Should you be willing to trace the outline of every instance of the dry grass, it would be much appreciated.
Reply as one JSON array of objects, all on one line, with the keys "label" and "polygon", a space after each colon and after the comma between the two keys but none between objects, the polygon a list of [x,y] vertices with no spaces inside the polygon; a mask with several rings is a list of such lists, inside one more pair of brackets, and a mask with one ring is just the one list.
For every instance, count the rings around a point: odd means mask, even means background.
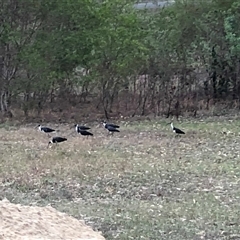
[{"label": "dry grass", "polygon": [[[175,138],[170,130],[165,121],[148,121],[129,123],[121,123],[121,133],[109,138],[104,129],[95,126],[91,129],[95,136],[88,140],[74,134],[74,129],[70,129],[70,125],[61,125],[62,130],[56,134],[68,137],[68,141],[57,146],[47,149],[48,137],[31,126],[16,127],[12,126],[3,126],[0,130],[0,197],[7,197],[11,202],[33,205],[44,205],[49,204],[78,218],[82,218],[94,228],[100,230],[107,239],[210,239],[240,239],[239,223],[240,201],[240,159],[239,154],[240,132],[240,122],[237,118],[232,120],[218,118],[201,121],[185,121],[177,125],[187,133],[180,138]],[[51,125],[51,127],[60,128],[60,126]]]}]

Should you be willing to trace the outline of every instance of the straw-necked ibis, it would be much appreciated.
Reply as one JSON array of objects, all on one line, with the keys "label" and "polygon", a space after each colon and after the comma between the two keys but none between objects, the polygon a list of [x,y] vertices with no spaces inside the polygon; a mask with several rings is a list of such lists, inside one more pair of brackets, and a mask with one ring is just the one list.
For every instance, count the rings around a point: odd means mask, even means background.
[{"label": "straw-necked ibis", "polygon": [[102,122],[102,123],[105,128],[108,129],[108,127],[112,128],[116,128],[114,129],[119,128],[120,128],[120,126],[115,124],[109,123],[108,123],[105,121]]},{"label": "straw-necked ibis", "polygon": [[112,133],[112,136],[114,132],[121,132],[116,128],[120,128],[120,126],[110,123],[106,123],[106,121],[104,121],[102,122],[104,127],[108,130],[109,133]]},{"label": "straw-necked ibis", "polygon": [[40,125],[38,125],[39,132],[40,131],[48,134],[49,138],[50,137],[49,133],[53,132],[56,130],[46,127],[44,127]]},{"label": "straw-necked ibis", "polygon": [[74,125],[74,126],[77,133],[81,133],[78,131],[83,130],[88,130],[92,128],[85,126],[81,126],[77,124]]},{"label": "straw-necked ibis", "polygon": [[172,131],[177,134],[185,134],[185,132],[184,132],[178,128],[174,127],[173,123],[171,121],[170,125],[171,124]]},{"label": "straw-necked ibis", "polygon": [[48,148],[50,144],[52,144],[57,143],[55,144],[62,142],[67,141],[67,138],[59,137],[54,137],[49,141],[48,146]]},{"label": "straw-necked ibis", "polygon": [[38,125],[38,129],[43,132],[48,133],[53,132],[56,130],[46,127],[44,127],[40,125]]}]

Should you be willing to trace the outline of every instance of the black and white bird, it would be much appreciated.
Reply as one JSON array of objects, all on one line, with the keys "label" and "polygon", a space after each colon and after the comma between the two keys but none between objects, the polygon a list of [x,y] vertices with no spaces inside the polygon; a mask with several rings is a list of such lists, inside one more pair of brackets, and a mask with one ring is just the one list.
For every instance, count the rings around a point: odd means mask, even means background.
[{"label": "black and white bird", "polygon": [[46,133],[48,133],[49,138],[50,137],[49,133],[53,132],[56,130],[46,127],[44,127],[40,125],[38,125],[39,132],[40,131]]},{"label": "black and white bird", "polygon": [[186,133],[181,130],[175,127],[174,126],[172,122],[170,124],[172,129],[174,133],[179,134],[184,134]]},{"label": "black and white bird", "polygon": [[121,128],[119,127],[121,126],[110,123],[107,123],[106,121],[103,121],[102,123],[105,128],[108,129],[108,127],[111,127],[116,129],[117,128]]},{"label": "black and white bird", "polygon": [[112,133],[112,136],[114,132],[121,132],[116,128],[120,128],[120,126],[110,123],[106,123],[106,121],[103,121],[102,123],[105,128],[107,129],[109,133]]},{"label": "black and white bird", "polygon": [[74,125],[74,126],[77,133],[83,135],[83,136],[87,136],[88,139],[88,136],[92,136],[94,135],[90,132],[86,130],[92,129],[90,127],[82,126],[81,126],[77,124]]},{"label": "black and white bird", "polygon": [[67,141],[67,138],[59,137],[54,137],[49,141],[48,146],[48,148],[50,144],[54,144],[55,143],[56,144],[62,142]]},{"label": "black and white bird", "polygon": [[79,133],[80,130],[88,130],[92,128],[85,126],[81,126],[77,124],[74,125],[74,126],[77,133]]}]

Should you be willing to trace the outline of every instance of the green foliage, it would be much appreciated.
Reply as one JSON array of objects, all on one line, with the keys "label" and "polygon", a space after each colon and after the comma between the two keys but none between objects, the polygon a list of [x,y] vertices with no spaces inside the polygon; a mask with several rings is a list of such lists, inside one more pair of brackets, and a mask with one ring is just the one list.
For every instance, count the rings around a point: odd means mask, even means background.
[{"label": "green foliage", "polygon": [[140,29],[141,23],[130,5],[117,0],[114,3],[106,1],[98,5],[94,2],[90,1],[74,0],[57,2],[53,5],[42,6],[42,12],[47,13],[42,23],[42,27],[37,31],[33,43],[24,49],[21,60],[26,62],[28,67],[37,71],[39,70],[45,73],[53,71],[60,73],[66,72],[71,73],[78,66],[82,66],[88,68],[100,65],[107,61],[111,62],[111,70],[117,74],[127,74],[133,67],[138,62],[146,56],[147,50],[142,41],[144,38],[144,32]]},{"label": "green foliage", "polygon": [[101,71],[109,71],[117,75],[122,75],[131,74],[136,66],[140,66],[146,57],[148,50],[144,44],[143,40],[147,33],[141,29],[141,22],[136,13],[132,8],[132,5],[127,4],[120,0],[116,0],[114,3],[109,1],[104,1],[102,5],[97,9],[96,16],[98,20],[101,23],[97,29],[96,27],[95,36],[93,39],[90,64],[94,66],[102,65]]},{"label": "green foliage", "polygon": [[240,53],[240,26],[239,28],[240,15],[239,10],[240,6],[240,2],[234,2],[231,7],[231,8],[226,11],[225,16],[224,27],[226,34],[226,39],[228,42],[230,46],[230,50],[232,55],[236,55]]},{"label": "green foliage", "polygon": [[[1,4],[0,13],[2,20],[0,27],[0,33],[1,52],[6,62],[7,70],[14,81],[7,79],[3,85],[4,91],[11,92],[15,95],[22,93],[35,93],[35,96],[42,96],[43,92],[46,99],[48,94],[59,87],[89,84],[104,90],[102,94],[111,95],[120,91],[129,76],[135,75],[135,79],[143,72],[151,73],[155,76],[165,76],[166,83],[176,73],[181,73],[191,66],[196,67],[206,67],[211,73],[216,72],[216,77],[213,88],[228,86],[236,87],[236,80],[231,72],[236,66],[237,59],[240,52],[240,28],[238,23],[240,19],[239,7],[240,3],[236,0],[225,1],[219,0],[207,1],[177,0],[170,6],[153,12],[137,11],[133,8],[134,1],[121,0],[105,1],[84,0],[46,1],[37,2],[32,0],[20,1],[6,1],[0,0]],[[90,74],[80,78],[74,78],[73,74],[76,68],[88,69]],[[154,86],[158,89],[162,85],[164,78],[158,78],[158,84]]]}]

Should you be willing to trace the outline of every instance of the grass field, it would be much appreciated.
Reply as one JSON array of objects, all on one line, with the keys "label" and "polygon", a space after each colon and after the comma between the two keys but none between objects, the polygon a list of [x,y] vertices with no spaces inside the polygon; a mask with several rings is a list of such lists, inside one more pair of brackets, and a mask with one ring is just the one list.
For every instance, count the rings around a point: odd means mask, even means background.
[{"label": "grass field", "polygon": [[[47,145],[49,138],[43,133],[38,132],[34,125],[16,127],[9,125],[2,125],[0,131],[0,198],[7,197],[11,202],[32,205],[44,206],[48,204],[77,218],[84,219],[87,224],[102,232],[106,239],[147,239],[151,240],[168,239],[174,240],[217,239],[240,239],[240,146],[240,122],[237,118],[230,120],[223,118],[209,118],[204,120],[184,121],[175,124],[181,129],[185,131],[186,135],[179,137],[175,137],[165,119],[128,123],[121,122],[121,132],[110,138],[102,127],[92,125],[93,138],[87,139],[76,135],[71,125],[61,125],[62,130],[56,134],[68,137],[68,141],[48,149]],[[48,124],[49,127],[60,128],[60,126]]]}]

